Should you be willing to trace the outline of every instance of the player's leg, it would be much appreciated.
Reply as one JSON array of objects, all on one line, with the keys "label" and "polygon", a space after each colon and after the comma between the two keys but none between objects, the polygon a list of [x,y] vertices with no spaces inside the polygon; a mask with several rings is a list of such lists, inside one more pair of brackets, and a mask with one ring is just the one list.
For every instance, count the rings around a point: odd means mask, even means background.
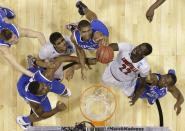
[{"label": "player's leg", "polygon": [[79,0],[76,4],[76,6],[78,9],[79,14],[81,15],[85,15],[88,20],[91,21],[95,19],[97,19],[97,15],[92,11],[89,9],[88,8],[85,4],[80,1]]},{"label": "player's leg", "polygon": [[62,81],[64,76],[63,65],[64,64],[61,64],[54,74],[54,79],[57,79]]},{"label": "player's leg", "polygon": [[[28,116],[18,116],[16,120],[18,124],[19,124],[22,129],[27,129],[30,125],[31,127],[31,123],[37,122],[41,120],[43,120],[43,118],[40,118],[34,111],[33,109],[33,113]],[[50,112],[52,110],[49,99],[48,98],[47,96],[43,102],[42,100],[41,106],[43,111],[46,112]]]},{"label": "player's leg", "polygon": [[53,68],[46,68],[46,69],[43,73],[46,78],[50,80],[53,80],[54,78],[55,73],[60,66],[61,66],[62,62],[57,61],[53,62],[55,63],[55,67]]}]

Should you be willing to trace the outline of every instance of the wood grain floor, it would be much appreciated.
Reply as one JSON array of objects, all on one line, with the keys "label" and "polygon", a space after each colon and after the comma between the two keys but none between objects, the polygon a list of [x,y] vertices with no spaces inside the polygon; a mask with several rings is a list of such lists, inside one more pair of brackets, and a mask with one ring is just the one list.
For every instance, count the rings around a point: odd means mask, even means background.
[{"label": "wood grain floor", "polygon": [[[184,68],[185,64],[185,19],[184,14],[185,0],[167,0],[156,12],[152,23],[148,22],[145,17],[145,13],[148,8],[155,0],[84,0],[88,7],[97,13],[98,17],[107,25],[110,31],[110,42],[117,42],[126,41],[135,44],[143,42],[147,42],[151,43],[154,49],[153,53],[148,58],[150,64],[154,72],[158,71],[164,73],[170,68],[174,68],[177,72],[178,80],[177,85],[183,94],[185,94],[185,72]],[[76,22],[80,20],[82,16],[79,16],[75,7],[75,0],[0,0],[0,5],[10,7],[15,11],[16,15],[15,23],[22,27],[28,28],[40,31],[44,33],[47,39],[51,32],[58,31],[67,34],[71,33],[64,29],[64,25],[70,22]],[[1,57],[0,60],[0,112],[0,131],[19,131],[20,129],[15,120],[17,115],[27,115],[29,112],[29,107],[18,94],[16,88],[16,82],[21,74],[14,70]],[[99,83],[105,65],[97,64],[92,70],[87,72],[87,80],[83,82],[80,78],[80,73],[78,70],[71,82],[65,81],[63,82],[72,90],[72,95],[69,99],[59,97],[53,94],[49,94],[49,97],[53,107],[59,99],[66,103],[68,107],[67,110],[48,119],[37,123],[37,125],[63,125],[68,126],[84,120],[83,116],[81,115],[79,105],[79,98],[82,90],[88,87],[94,83]],[[151,106],[145,101],[139,100],[134,107],[129,107],[128,98],[123,95],[118,89],[114,89],[118,100],[118,106],[111,120],[108,121],[108,125],[117,126],[127,125],[148,126],[158,126],[158,115],[156,105]],[[161,99],[161,103],[164,115],[164,124],[173,131],[184,131],[185,127],[184,121],[185,117],[185,107],[183,103],[181,114],[177,117],[173,108],[175,101],[169,93],[165,98]],[[16,46],[13,47],[12,50],[17,59],[22,65],[26,66],[25,58],[29,54],[37,55],[40,46],[37,40],[25,38],[21,38]]]}]

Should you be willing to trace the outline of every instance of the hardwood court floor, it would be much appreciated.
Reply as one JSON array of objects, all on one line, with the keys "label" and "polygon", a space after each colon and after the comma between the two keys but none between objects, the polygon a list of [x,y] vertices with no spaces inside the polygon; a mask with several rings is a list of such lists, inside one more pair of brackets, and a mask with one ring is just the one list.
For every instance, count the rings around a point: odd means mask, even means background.
[{"label": "hardwood court floor", "polygon": [[[96,12],[100,20],[101,20],[108,26],[110,33],[110,42],[120,42],[124,41],[136,44],[143,42],[148,42],[152,44],[154,51],[148,58],[150,64],[153,72],[158,72],[166,73],[170,68],[174,68],[177,72],[178,79],[177,86],[184,95],[185,93],[185,69],[184,71],[185,63],[185,19],[184,14],[185,0],[167,0],[156,12],[152,23],[149,23],[144,16],[148,8],[156,0],[83,0],[89,8]],[[75,0],[0,0],[0,5],[10,7],[15,11],[16,15],[15,23],[22,27],[40,31],[44,33],[47,39],[51,32],[58,31],[68,35],[71,33],[64,29],[64,25],[70,22],[76,22],[81,19],[75,7]],[[0,63],[0,67],[1,71],[0,76],[0,131],[16,131],[21,130],[15,121],[17,115],[27,115],[29,112],[29,107],[18,94],[16,88],[16,82],[21,74],[14,70],[1,58]],[[80,73],[78,70],[71,82],[64,81],[64,84],[70,88],[72,92],[72,96],[69,98],[62,98],[50,93],[49,96],[53,107],[59,99],[66,103],[68,107],[67,110],[48,119],[37,123],[37,125],[63,125],[68,126],[84,120],[79,108],[79,99],[81,91],[94,83],[99,83],[101,79],[101,75],[106,65],[97,64],[92,70],[87,72],[87,81],[80,80]],[[118,106],[116,111],[111,120],[108,121],[108,125],[117,126],[129,125],[146,126],[158,126],[158,115],[156,105],[151,106],[144,101],[140,100],[132,107],[129,106],[127,97],[122,94],[118,88],[115,91],[118,101]],[[161,99],[161,103],[164,115],[164,125],[168,127],[173,131],[184,131],[185,127],[184,121],[185,117],[184,104],[182,106],[182,113],[177,117],[173,108],[175,101],[172,95],[168,94],[165,98]],[[37,55],[40,45],[36,39],[21,38],[16,46],[13,47],[12,50],[17,59],[22,65],[26,66],[25,58],[29,54]]]}]

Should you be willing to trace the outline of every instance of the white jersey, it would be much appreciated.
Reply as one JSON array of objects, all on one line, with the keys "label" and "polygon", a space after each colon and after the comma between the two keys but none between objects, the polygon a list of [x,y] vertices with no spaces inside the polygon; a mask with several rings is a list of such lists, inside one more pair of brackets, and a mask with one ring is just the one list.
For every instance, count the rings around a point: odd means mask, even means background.
[{"label": "white jersey", "polygon": [[64,37],[65,41],[66,39],[67,47],[67,51],[63,53],[58,53],[50,42],[48,42],[43,46],[41,48],[39,52],[39,58],[43,60],[50,60],[59,56],[68,55],[69,55],[75,52],[74,44],[72,43],[69,37],[65,36]]},{"label": "white jersey", "polygon": [[145,58],[144,58],[138,62],[137,63],[133,63],[130,58],[131,53],[135,46],[127,43],[120,43],[118,44],[119,50],[119,52],[116,58],[111,63],[111,68],[110,66],[111,72],[116,79],[120,81],[125,81],[132,80],[134,78],[138,77],[138,75],[139,73],[141,77],[146,77],[148,75],[150,68],[150,67]]},{"label": "white jersey", "polygon": [[145,58],[136,63],[133,63],[130,58],[131,53],[135,46],[127,43],[118,43],[119,51],[119,52],[117,56],[109,65],[106,69],[103,75],[102,79],[104,83],[108,85],[115,86],[122,88],[126,95],[131,96],[135,88],[136,82],[139,74],[142,77],[146,77],[149,73],[150,67]]},{"label": "white jersey", "polygon": [[[73,43],[71,41],[69,37],[65,36],[64,35],[64,39],[65,39],[67,44],[67,48],[66,52],[62,53],[58,53],[50,42],[47,43],[41,47],[39,54],[39,58],[43,60],[52,60],[54,58],[61,56],[70,55],[75,52],[75,48]],[[61,79],[62,81],[63,77],[63,64],[61,64],[61,65],[57,70],[54,75],[54,78]]]}]

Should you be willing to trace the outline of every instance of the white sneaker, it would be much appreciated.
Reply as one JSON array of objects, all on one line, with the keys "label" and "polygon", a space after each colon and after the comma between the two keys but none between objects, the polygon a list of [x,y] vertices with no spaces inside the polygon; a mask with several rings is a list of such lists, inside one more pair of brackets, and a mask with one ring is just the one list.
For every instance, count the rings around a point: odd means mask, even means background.
[{"label": "white sneaker", "polygon": [[28,68],[31,68],[35,66],[34,61],[35,63],[35,59],[32,55],[28,55],[27,58]]},{"label": "white sneaker", "polygon": [[23,119],[23,116],[18,116],[16,119],[17,125],[18,123],[20,127],[24,130],[28,129],[29,125],[30,126],[32,125],[30,123],[26,123]]}]

